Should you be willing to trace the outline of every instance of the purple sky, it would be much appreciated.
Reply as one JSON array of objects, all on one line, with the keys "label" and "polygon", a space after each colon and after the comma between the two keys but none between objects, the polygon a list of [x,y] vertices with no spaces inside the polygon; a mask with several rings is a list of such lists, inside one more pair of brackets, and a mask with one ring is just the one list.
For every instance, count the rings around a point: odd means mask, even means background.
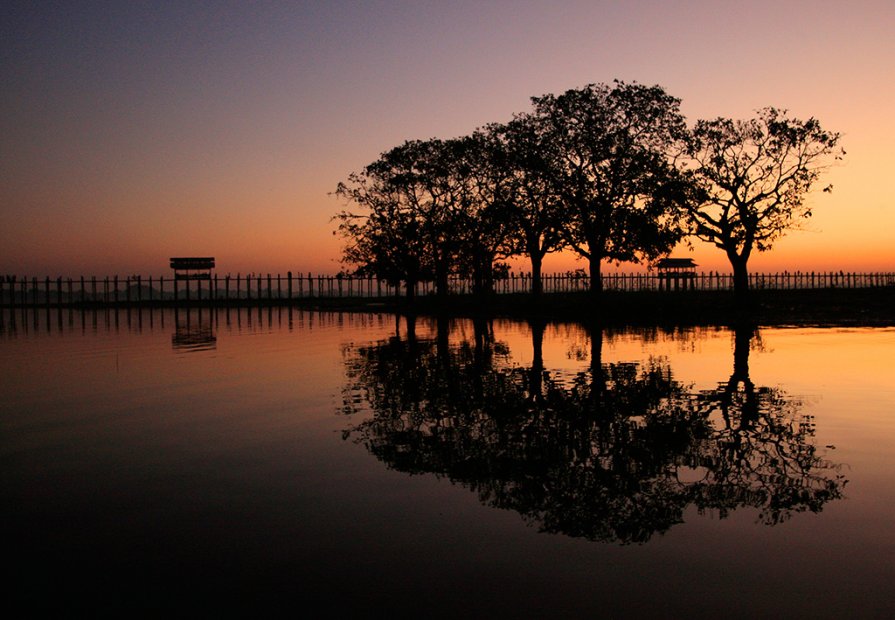
[{"label": "purple sky", "polygon": [[[895,192],[890,181],[895,140],[895,1],[871,2],[356,2],[284,3],[4,2],[0,27],[0,124],[0,274],[39,275],[166,273],[169,255],[216,255],[220,272],[337,271],[340,245],[329,218],[343,205],[328,193],[349,174],[407,138],[453,137],[527,109],[529,96],[618,79],[661,85],[678,98],[688,119],[719,116],[741,118],[766,105],[788,108],[795,117],[817,116],[825,127],[842,133],[847,159],[823,180],[835,184],[834,194],[812,196],[815,214],[806,231],[790,234],[776,249],[753,260],[753,269],[895,269]],[[728,269],[721,251],[698,243],[693,254],[706,269]],[[558,257],[546,266],[563,269],[579,266],[569,257]]]}]

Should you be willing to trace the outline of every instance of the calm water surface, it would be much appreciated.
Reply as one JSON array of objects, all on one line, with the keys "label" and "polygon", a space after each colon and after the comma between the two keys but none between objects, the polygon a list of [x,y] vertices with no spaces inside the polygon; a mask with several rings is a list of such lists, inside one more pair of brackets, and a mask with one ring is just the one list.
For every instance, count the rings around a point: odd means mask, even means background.
[{"label": "calm water surface", "polygon": [[734,616],[892,617],[895,613],[895,329],[603,330],[575,325],[397,319],[391,316],[234,309],[229,311],[0,311],[0,459],[6,563],[15,573],[3,590],[34,608],[195,610],[289,606],[377,616],[397,611],[428,616]]}]

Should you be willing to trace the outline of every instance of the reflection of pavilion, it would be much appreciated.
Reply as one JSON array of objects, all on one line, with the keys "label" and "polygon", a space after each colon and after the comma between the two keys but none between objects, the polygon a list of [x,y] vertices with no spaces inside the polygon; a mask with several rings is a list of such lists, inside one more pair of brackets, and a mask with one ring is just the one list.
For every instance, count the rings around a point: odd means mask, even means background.
[{"label": "reflection of pavilion", "polygon": [[212,310],[199,307],[197,308],[175,309],[175,331],[172,335],[172,349],[187,352],[211,350],[216,349],[216,338],[214,331]]},{"label": "reflection of pavilion", "polygon": [[696,268],[697,264],[691,258],[669,258],[660,259],[656,264],[660,290],[676,290],[681,289],[686,290],[693,287],[696,275]]}]

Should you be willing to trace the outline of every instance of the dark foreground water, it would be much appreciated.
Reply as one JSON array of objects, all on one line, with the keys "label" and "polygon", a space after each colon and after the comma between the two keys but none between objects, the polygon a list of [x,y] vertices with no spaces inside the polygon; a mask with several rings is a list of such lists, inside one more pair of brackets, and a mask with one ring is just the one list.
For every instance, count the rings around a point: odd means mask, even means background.
[{"label": "dark foreground water", "polygon": [[235,309],[216,311],[0,312],[0,460],[6,601],[65,610],[199,612],[280,608],[299,614],[313,608],[359,616],[586,617],[894,617],[895,604],[895,329],[728,329],[607,331],[587,326],[465,321],[411,323],[388,316]]}]

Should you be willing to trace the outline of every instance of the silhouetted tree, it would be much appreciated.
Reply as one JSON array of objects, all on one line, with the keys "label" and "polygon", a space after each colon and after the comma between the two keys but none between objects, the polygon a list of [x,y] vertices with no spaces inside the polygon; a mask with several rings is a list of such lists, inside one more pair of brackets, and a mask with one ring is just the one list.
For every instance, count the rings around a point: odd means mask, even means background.
[{"label": "silhouetted tree", "polygon": [[562,232],[569,246],[589,262],[592,291],[602,290],[601,261],[633,262],[654,258],[669,251],[682,236],[674,201],[667,199],[665,186],[676,178],[676,171],[670,162],[670,149],[684,133],[685,125],[679,110],[679,100],[667,94],[661,87],[615,82],[613,86],[594,84],[556,96],[533,97],[534,115],[549,145],[544,152],[550,156],[549,171],[553,190],[562,202],[563,224]]},{"label": "silhouetted tree", "polygon": [[[774,241],[811,214],[811,209],[804,201],[806,195],[833,159],[840,159],[845,152],[837,148],[840,134],[824,131],[814,117],[804,121],[787,117],[786,112],[769,107],[759,110],[754,119],[736,121],[725,118],[698,121],[691,133],[689,146],[690,170],[699,191],[697,199],[689,204],[688,212],[693,234],[698,238],[713,244],[725,252],[733,268],[735,292],[741,298],[745,297],[749,288],[747,264],[753,250],[761,252],[770,249]],[[831,185],[823,189],[830,192]]]},{"label": "silhouetted tree", "polygon": [[463,192],[458,192],[459,208],[457,235],[459,245],[457,266],[461,275],[472,275],[474,292],[479,294],[492,292],[495,262],[499,259],[505,258],[513,251],[510,241],[515,223],[510,219],[510,182],[512,178],[506,164],[506,153],[496,134],[487,128],[475,131],[472,135],[450,141],[451,149],[447,155],[450,159],[456,185],[463,188]]},{"label": "silhouetted tree", "polygon": [[333,218],[340,222],[339,231],[346,242],[343,252],[343,262],[355,266],[355,274],[376,276],[397,286],[403,281],[406,285],[407,296],[412,297],[418,282],[429,280],[434,276],[434,265],[431,247],[424,230],[429,224],[419,214],[420,177],[414,166],[414,155],[422,144],[409,142],[384,154],[360,173],[352,173],[346,182],[339,183],[335,193],[361,208],[360,213],[345,209]]},{"label": "silhouetted tree", "polygon": [[429,246],[432,258],[437,293],[441,296],[447,295],[449,286],[449,275],[457,269],[458,256],[461,251],[465,232],[468,228],[469,213],[473,208],[473,198],[469,182],[470,164],[467,154],[469,146],[464,138],[448,140],[433,139],[420,143],[414,151],[414,174],[418,189],[413,201],[413,207],[423,224],[423,235]]},{"label": "silhouetted tree", "polygon": [[530,114],[517,115],[510,123],[489,126],[489,130],[498,140],[504,155],[498,166],[503,165],[506,176],[506,215],[510,225],[509,232],[513,253],[527,256],[531,262],[532,284],[531,289],[533,294],[538,295],[542,292],[542,261],[547,254],[563,249],[566,243],[560,231],[563,226],[560,210],[560,201],[550,182],[550,162],[557,160],[547,151],[552,145],[545,139],[543,126]]},{"label": "silhouetted tree", "polygon": [[351,174],[347,182],[339,184],[335,193],[360,207],[361,213],[344,210],[334,218],[340,221],[339,230],[349,243],[343,253],[343,261],[357,266],[357,273],[372,273],[380,277],[405,280],[409,295],[417,282],[434,278],[439,294],[446,294],[449,274],[454,265],[463,213],[466,203],[464,180],[457,174],[457,142],[432,139],[424,141],[409,141],[384,153],[360,173]]}]

